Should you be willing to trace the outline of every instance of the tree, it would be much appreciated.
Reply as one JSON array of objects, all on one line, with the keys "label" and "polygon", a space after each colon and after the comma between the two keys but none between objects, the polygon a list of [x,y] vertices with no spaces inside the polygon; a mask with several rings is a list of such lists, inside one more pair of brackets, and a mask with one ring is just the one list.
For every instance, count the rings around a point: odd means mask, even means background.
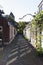
[{"label": "tree", "polygon": [[23,33],[23,29],[24,29],[27,23],[28,22],[19,21],[18,24],[18,29],[19,33]]}]

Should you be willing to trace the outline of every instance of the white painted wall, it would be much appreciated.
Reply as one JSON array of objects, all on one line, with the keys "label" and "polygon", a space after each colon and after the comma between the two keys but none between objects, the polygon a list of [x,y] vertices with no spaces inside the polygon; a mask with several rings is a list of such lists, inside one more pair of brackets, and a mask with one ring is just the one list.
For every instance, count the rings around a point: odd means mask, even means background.
[{"label": "white painted wall", "polygon": [[11,40],[14,36],[14,28],[11,24],[10,26],[10,38]]},{"label": "white painted wall", "polygon": [[23,34],[29,41],[30,39],[30,29],[31,28],[27,27],[23,30]]},{"label": "white painted wall", "polygon": [[14,36],[18,35],[17,34],[17,30],[18,29],[14,28]]},{"label": "white painted wall", "polygon": [[30,28],[29,28],[27,29],[26,30],[26,38],[30,40]]}]

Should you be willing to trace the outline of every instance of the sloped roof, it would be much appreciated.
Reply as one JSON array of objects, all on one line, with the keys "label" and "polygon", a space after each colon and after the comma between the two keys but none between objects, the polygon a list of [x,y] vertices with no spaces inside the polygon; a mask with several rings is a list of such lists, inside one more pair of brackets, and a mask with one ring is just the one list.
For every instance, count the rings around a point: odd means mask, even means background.
[{"label": "sloped roof", "polygon": [[17,22],[16,22],[9,20],[8,22],[15,27],[18,28],[18,26]]},{"label": "sloped roof", "polygon": [[16,21],[8,19],[9,16],[9,15],[4,16],[7,18],[9,23],[15,27],[16,28],[18,28],[18,25]]},{"label": "sloped roof", "polygon": [[16,28],[18,28],[18,25],[16,21],[11,21],[13,20],[8,19],[8,15],[1,15],[0,17],[6,19],[10,24],[11,25],[12,25]]},{"label": "sloped roof", "polygon": [[43,2],[43,0],[39,3],[38,8],[42,2]]}]

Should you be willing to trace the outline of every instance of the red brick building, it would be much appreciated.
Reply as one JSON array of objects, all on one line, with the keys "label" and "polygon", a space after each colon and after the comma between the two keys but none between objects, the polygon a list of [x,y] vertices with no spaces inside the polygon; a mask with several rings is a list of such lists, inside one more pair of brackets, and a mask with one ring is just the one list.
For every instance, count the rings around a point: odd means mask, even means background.
[{"label": "red brick building", "polygon": [[0,18],[0,39],[2,40],[3,38],[3,42],[6,44],[10,43],[14,38],[15,34],[13,33],[16,32],[17,34],[15,27],[14,29],[13,25],[11,25],[7,18],[1,15]]}]

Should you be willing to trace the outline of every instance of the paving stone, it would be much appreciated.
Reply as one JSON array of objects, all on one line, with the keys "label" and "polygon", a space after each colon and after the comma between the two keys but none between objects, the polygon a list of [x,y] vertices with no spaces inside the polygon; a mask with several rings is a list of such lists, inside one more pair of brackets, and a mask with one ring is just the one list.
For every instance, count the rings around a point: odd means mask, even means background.
[{"label": "paving stone", "polygon": [[19,36],[10,43],[12,44],[7,45],[9,46],[4,47],[3,52],[1,49],[0,54],[2,54],[3,55],[1,59],[0,60],[0,65],[43,65],[43,59],[37,56],[36,55],[36,51],[35,50],[30,43],[25,40],[22,35],[17,35]]}]

